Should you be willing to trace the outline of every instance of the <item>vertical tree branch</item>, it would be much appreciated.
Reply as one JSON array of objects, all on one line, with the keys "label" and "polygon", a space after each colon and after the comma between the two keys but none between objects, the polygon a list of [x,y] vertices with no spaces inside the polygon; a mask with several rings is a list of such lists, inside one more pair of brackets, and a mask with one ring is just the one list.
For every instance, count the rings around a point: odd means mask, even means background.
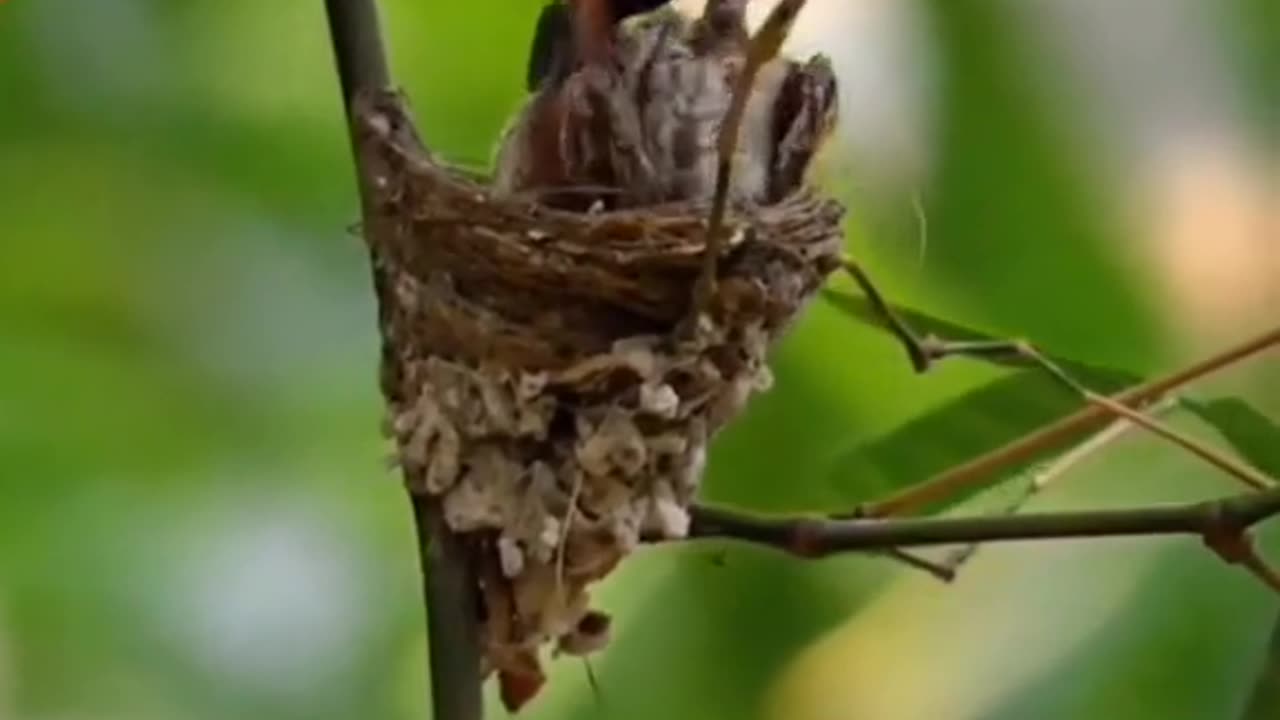
[{"label": "vertical tree branch", "polygon": [[477,619],[476,583],[466,552],[458,537],[448,529],[438,504],[426,496],[411,495],[426,598],[432,707],[435,720],[480,720],[483,716],[480,634]]},{"label": "vertical tree branch", "polygon": [[372,90],[383,89],[391,84],[380,31],[376,5],[372,0],[326,0],[326,9],[344,104],[344,110],[350,119],[352,101],[360,90]]},{"label": "vertical tree branch", "polygon": [[[429,496],[410,493],[426,603],[431,700],[435,720],[479,720],[483,717],[480,638],[473,571],[458,537],[449,531],[437,502]],[[326,0],[325,4],[344,105],[353,148],[362,209],[362,227],[367,234],[379,232],[368,186],[357,146],[352,115],[352,103],[361,92],[388,88],[391,83],[374,0]],[[373,269],[374,286],[381,301],[383,282],[375,261]],[[387,347],[383,347],[383,363],[388,361]]]}]

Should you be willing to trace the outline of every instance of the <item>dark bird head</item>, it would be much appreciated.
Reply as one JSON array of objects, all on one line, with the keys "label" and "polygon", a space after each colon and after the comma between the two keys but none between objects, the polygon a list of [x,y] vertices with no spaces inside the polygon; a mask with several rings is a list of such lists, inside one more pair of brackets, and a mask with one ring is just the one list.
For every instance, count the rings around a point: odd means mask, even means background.
[{"label": "dark bird head", "polygon": [[612,35],[617,24],[632,16],[652,11],[667,4],[670,0],[555,0],[544,7],[538,18],[527,64],[526,86],[529,91],[535,91],[547,84],[555,85],[563,81],[576,67],[589,60],[604,60],[603,55],[612,44]]}]

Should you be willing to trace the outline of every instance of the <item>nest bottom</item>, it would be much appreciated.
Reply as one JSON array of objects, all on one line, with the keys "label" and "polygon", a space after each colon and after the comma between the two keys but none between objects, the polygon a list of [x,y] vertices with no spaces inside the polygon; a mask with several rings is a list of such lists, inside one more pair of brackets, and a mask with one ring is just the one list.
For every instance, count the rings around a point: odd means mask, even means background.
[{"label": "nest bottom", "polygon": [[778,204],[735,215],[715,297],[691,333],[674,331],[685,317],[704,246],[704,207],[672,206],[592,214],[567,213],[500,196],[435,164],[419,145],[397,96],[382,95],[358,107],[358,137],[373,211],[366,232],[373,258],[384,342],[383,383],[399,458],[411,491],[435,497],[447,523],[466,545],[478,584],[486,672],[497,671],[508,706],[517,707],[542,684],[541,650],[585,655],[607,643],[609,618],[590,608],[588,586],[606,575],[646,538],[681,538],[689,528],[688,510],[702,474],[709,437],[742,411],[750,395],[771,385],[767,352],[835,266],[841,238],[839,205],[800,190]]},{"label": "nest bottom", "polygon": [[769,386],[771,376],[763,358],[770,338],[759,326],[735,329],[736,338],[715,345],[722,350],[732,347],[740,352],[734,373],[727,375],[698,349],[673,347],[662,337],[637,337],[620,340],[612,352],[584,359],[558,371],[525,372],[487,365],[474,366],[429,356],[408,364],[409,382],[419,390],[407,403],[392,409],[402,461],[415,490],[439,497],[447,525],[470,540],[479,571],[487,662],[504,676],[504,684],[540,681],[539,648],[553,643],[556,651],[580,656],[603,647],[608,637],[608,617],[589,608],[588,585],[606,575],[645,539],[683,538],[689,526],[688,506],[699,484],[711,431],[738,413],[751,393]]}]

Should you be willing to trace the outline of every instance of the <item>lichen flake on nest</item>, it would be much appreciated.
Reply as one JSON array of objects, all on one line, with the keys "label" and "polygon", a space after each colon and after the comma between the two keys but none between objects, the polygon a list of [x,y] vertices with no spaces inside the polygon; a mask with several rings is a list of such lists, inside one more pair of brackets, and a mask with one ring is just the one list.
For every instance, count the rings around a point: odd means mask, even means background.
[{"label": "lichen flake on nest", "polygon": [[684,537],[711,436],[742,411],[751,394],[770,386],[767,351],[834,268],[841,238],[839,204],[800,191],[779,203],[733,218],[737,240],[722,259],[718,293],[692,335],[678,336],[674,330],[686,312],[705,233],[703,207],[678,205],[596,214],[569,213],[489,195],[484,187],[437,166],[419,145],[397,95],[382,94],[358,106],[360,149],[375,181],[371,190],[376,226],[366,229],[374,259],[384,342],[383,386],[399,460],[411,491],[439,497],[445,520],[473,549],[484,609],[483,628],[487,670],[541,679],[539,652],[548,644],[569,655],[595,651],[607,641],[608,618],[590,609],[587,589],[647,538]]}]

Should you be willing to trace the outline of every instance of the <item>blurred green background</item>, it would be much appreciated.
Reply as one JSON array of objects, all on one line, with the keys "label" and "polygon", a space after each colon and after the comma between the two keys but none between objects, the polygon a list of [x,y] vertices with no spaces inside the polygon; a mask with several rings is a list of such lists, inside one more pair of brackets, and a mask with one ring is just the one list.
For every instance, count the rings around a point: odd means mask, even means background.
[{"label": "blurred green background", "polygon": [[[193,0],[0,1],[0,707],[10,719],[426,718],[424,629],[409,513],[379,435],[374,317],[363,247],[348,230],[359,213],[321,3]],[[813,0],[802,46],[829,50],[852,88],[851,115],[821,179],[851,205],[849,244],[896,299],[934,315],[1000,335],[1026,335],[1061,356],[1131,374],[1152,375],[1273,322],[1280,300],[1275,171],[1280,101],[1280,15],[1273,0],[1104,2]],[[1278,603],[1249,577],[1218,562],[1189,539],[987,547],[952,587],[857,556],[808,564],[737,546],[646,550],[600,587],[599,599],[615,616],[616,642],[593,661],[597,693],[579,661],[562,660],[527,717],[836,720],[1241,718],[1265,658]],[[962,361],[917,378],[892,342],[820,300],[777,354],[777,386],[716,443],[706,496],[767,509],[835,509],[913,481],[1071,409],[1075,401],[1047,381]],[[537,0],[387,0],[381,3],[396,76],[410,95],[427,142],[452,161],[483,167],[495,137],[518,102]],[[1233,489],[1228,480],[1155,440],[1132,436],[1099,454],[1033,503],[1034,508],[1096,507],[1205,497]],[[1196,396],[1250,401],[1256,463],[1275,447],[1280,384],[1273,356],[1200,386]],[[856,120],[904,85],[917,90],[909,152],[863,163],[858,150],[880,142]],[[867,82],[857,71],[876,58],[876,13],[892,13],[915,71]],[[1176,412],[1173,422],[1225,448],[1222,428]],[[969,500],[967,511],[999,507],[1000,494]],[[1255,708],[1253,718],[1280,717],[1278,705]]]}]

